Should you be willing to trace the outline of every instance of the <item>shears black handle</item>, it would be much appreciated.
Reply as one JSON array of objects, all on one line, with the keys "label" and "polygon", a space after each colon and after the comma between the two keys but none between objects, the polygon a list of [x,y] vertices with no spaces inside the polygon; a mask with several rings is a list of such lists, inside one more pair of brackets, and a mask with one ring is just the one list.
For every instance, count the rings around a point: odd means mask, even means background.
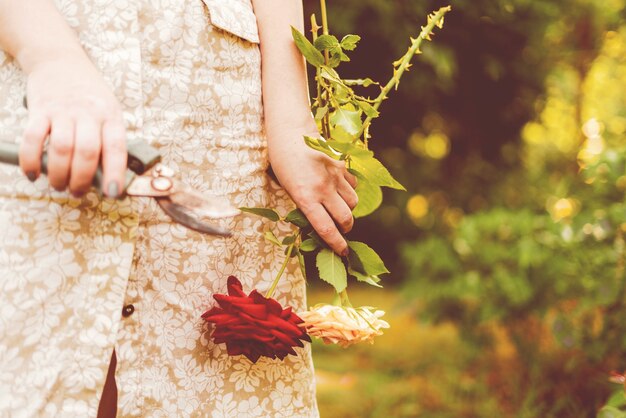
[{"label": "shears black handle", "polygon": [[[125,190],[134,178],[135,174],[142,174],[150,169],[162,159],[157,149],[142,141],[129,141],[127,145],[128,155],[128,168],[126,172],[126,177],[123,190]],[[19,165],[19,145],[14,143],[0,142],[0,163],[5,163],[15,165]],[[101,192],[103,191],[102,184],[102,171],[100,166],[93,178],[93,186]],[[42,156],[42,172],[47,175],[47,165],[48,161],[47,154],[44,152]]]}]

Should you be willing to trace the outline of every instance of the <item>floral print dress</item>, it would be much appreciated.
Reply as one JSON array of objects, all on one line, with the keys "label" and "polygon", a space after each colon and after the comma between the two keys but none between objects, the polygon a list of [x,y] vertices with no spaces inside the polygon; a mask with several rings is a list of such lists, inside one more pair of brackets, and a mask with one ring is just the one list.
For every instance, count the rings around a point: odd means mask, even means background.
[{"label": "floral print dress", "polygon": [[[95,417],[113,348],[117,354],[118,417],[318,417],[309,346],[282,361],[263,358],[254,364],[243,356],[229,357],[224,346],[210,341],[210,327],[200,319],[203,312],[215,305],[212,294],[225,292],[228,275],[238,275],[245,288],[266,291],[285,256],[280,249],[263,241],[262,232],[270,226],[250,214],[219,221],[235,233],[230,239],[203,235],[170,221],[149,198],[103,199],[94,190],[80,199],[50,189],[45,176],[31,184],[16,167],[0,165],[0,417]],[[250,0],[56,0],[57,5],[122,104],[129,139],[139,138],[159,148],[165,164],[175,169],[184,181],[207,194],[224,196],[237,206],[274,206],[284,211],[293,206],[286,193],[266,176],[268,161],[263,129],[258,31]],[[25,92],[25,77],[10,57],[0,52],[0,142],[18,142],[28,115],[21,102]],[[293,262],[274,296],[300,310],[305,307],[304,279]]]}]

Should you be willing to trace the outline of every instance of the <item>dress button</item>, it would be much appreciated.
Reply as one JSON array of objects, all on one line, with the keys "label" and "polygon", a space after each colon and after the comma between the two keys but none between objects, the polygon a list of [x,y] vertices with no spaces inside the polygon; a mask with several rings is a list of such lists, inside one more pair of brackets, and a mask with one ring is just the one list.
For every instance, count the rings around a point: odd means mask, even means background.
[{"label": "dress button", "polygon": [[128,317],[133,314],[135,309],[133,305],[131,304],[124,306],[123,309],[122,313],[123,317]]}]

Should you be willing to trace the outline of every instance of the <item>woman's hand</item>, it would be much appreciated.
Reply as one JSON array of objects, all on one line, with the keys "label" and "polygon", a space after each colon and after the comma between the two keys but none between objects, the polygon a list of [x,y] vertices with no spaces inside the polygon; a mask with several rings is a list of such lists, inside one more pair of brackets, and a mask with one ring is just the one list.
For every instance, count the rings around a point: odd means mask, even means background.
[{"label": "woman's hand", "polygon": [[351,210],[356,206],[357,198],[355,191],[356,179],[347,172],[344,164],[306,146],[303,139],[303,134],[319,135],[310,108],[304,59],[295,45],[291,33],[291,26],[304,32],[302,2],[291,0],[252,0],[258,24],[262,62],[263,104],[270,162],[279,181],[308,219],[321,238],[339,255],[348,255],[348,245],[336,225],[345,233],[352,229],[353,221]]},{"label": "woman's hand", "polygon": [[35,180],[41,172],[41,159],[44,141],[49,134],[48,159],[48,175],[50,184],[60,191],[68,187],[73,194],[80,195],[89,188],[101,157],[103,168],[103,190],[111,197],[117,197],[122,188],[127,158],[124,126],[120,106],[98,71],[86,56],[74,31],[70,28],[52,0],[25,0],[20,2],[10,1],[0,1],[0,49],[14,57],[28,77],[27,100],[29,107],[29,120],[24,134],[19,157],[21,167],[30,180]]},{"label": "woman's hand", "polygon": [[29,110],[29,119],[23,135],[19,158],[21,167],[30,180],[34,181],[41,174],[41,160],[45,138],[49,136],[47,174],[51,186],[60,191],[68,188],[76,197],[84,194],[90,187],[97,168],[101,160],[103,171],[103,191],[110,197],[117,197],[123,188],[127,161],[125,131],[121,108],[117,100],[98,71],[84,54],[71,53],[64,56],[40,61],[28,71],[27,99]]},{"label": "woman's hand", "polygon": [[358,199],[355,191],[356,183],[356,178],[346,170],[345,162],[335,160],[320,152],[307,147],[302,138],[302,131],[294,130],[279,133],[285,135],[290,135],[300,141],[272,141],[276,143],[289,143],[290,147],[274,147],[269,150],[271,164],[276,177],[308,219],[315,230],[326,243],[338,254],[344,256],[348,255],[348,244],[340,232],[347,233],[352,229],[354,220],[351,211],[356,206]]}]

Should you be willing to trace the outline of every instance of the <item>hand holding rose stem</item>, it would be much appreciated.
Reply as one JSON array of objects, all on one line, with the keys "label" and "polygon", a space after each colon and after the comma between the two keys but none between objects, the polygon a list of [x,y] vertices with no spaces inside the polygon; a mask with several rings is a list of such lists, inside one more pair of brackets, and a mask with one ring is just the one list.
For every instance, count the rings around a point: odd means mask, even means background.
[{"label": "hand holding rose stem", "polygon": [[[290,51],[291,62],[299,71],[281,74],[279,68],[264,66],[264,90],[270,160],[278,179],[292,197],[299,208],[283,216],[268,208],[241,208],[275,221],[289,222],[296,226],[296,232],[280,241],[270,230],[265,233],[265,238],[276,245],[285,247],[285,259],[265,297],[271,297],[290,259],[297,255],[304,275],[303,252],[317,251],[317,265],[321,278],[333,285],[337,293],[337,307],[322,305],[300,314],[305,321],[303,325],[311,335],[345,346],[360,341],[370,341],[389,325],[380,319],[382,311],[371,312],[371,308],[353,308],[347,296],[347,272],[358,280],[378,287],[379,275],[388,272],[379,256],[367,244],[345,240],[333,224],[332,219],[347,233],[352,227],[354,221],[349,209],[357,216],[364,216],[376,210],[382,199],[380,186],[403,189],[368,148],[369,129],[372,119],[379,116],[378,108],[393,88],[398,86],[400,78],[409,67],[412,57],[420,52],[419,48],[423,40],[430,40],[434,26],[442,28],[444,15],[451,9],[445,6],[431,15],[417,38],[413,39],[407,53],[394,63],[394,74],[375,99],[355,95],[351,86],[376,84],[369,80],[342,80],[334,69],[342,61],[349,60],[343,50],[353,50],[360,37],[349,34],[340,41],[329,34],[325,0],[321,0],[322,28],[312,19],[313,44],[305,38],[300,23],[291,31],[299,51],[316,69],[317,95],[313,104],[315,118],[301,106],[309,100],[297,92],[306,92],[306,82],[303,76],[302,60],[290,40],[282,45],[281,51]],[[274,92],[284,91],[285,81],[290,93],[287,100],[277,100]],[[271,6],[256,4],[257,13],[270,13]],[[265,56],[280,53],[261,43]],[[299,139],[304,132],[305,142]],[[260,27],[261,38],[265,29]],[[336,253],[346,258],[344,262]],[[354,176],[360,180],[357,186]],[[286,118],[286,113],[295,116]]]},{"label": "hand holding rose stem", "polygon": [[[357,168],[362,169],[361,175],[368,180],[369,171],[383,171],[383,180],[379,185],[403,189],[377,160],[373,159],[375,168],[371,170],[366,161],[359,164],[358,154],[369,153],[368,158],[374,155],[367,150],[368,132],[372,119],[379,116],[378,109],[391,90],[398,86],[401,76],[410,67],[413,56],[421,52],[419,48],[423,40],[430,40],[434,26],[442,27],[444,15],[451,9],[445,6],[430,17],[417,38],[413,39],[407,53],[394,63],[394,75],[381,90],[377,98],[373,100],[356,96],[333,69],[339,62],[348,60],[343,51],[354,49],[359,38],[350,34],[340,43],[329,35],[327,13],[325,0],[320,0],[322,23],[321,27],[317,25],[314,14],[311,19],[314,46],[301,35],[302,27],[299,18],[297,27],[292,30],[298,49],[296,57],[301,53],[309,62],[316,66],[317,96],[312,106],[317,115],[313,120],[308,109],[302,112],[302,120],[306,121],[300,134],[304,133],[307,143],[297,140],[298,133],[280,129],[272,130],[276,126],[284,126],[284,114],[274,113],[275,103],[271,101],[273,90],[268,88],[263,95],[270,95],[270,100],[266,100],[266,118],[268,122],[276,121],[275,125],[268,126],[268,134],[277,133],[270,141],[270,159],[278,178],[324,243],[344,258],[349,254],[347,243],[332,222],[328,214],[339,224],[345,234],[353,227],[353,216],[346,209],[355,209],[359,200],[352,188],[356,187],[356,178],[348,169],[353,167],[353,160]],[[350,128],[333,117],[340,113],[349,114],[351,108],[350,118],[357,114],[357,122],[352,121],[356,132],[352,133],[350,146],[333,149],[327,145],[335,140],[335,133],[341,129],[340,135],[349,134]],[[324,81],[333,79],[358,100],[351,100],[344,109],[333,85]],[[288,261],[294,250],[294,244],[302,243],[302,236],[298,232],[287,245],[286,253]],[[268,65],[264,74],[264,84],[272,85],[276,72]],[[344,286],[339,286],[338,292],[341,304],[351,306]],[[285,261],[267,295],[271,295],[286,266]],[[296,92],[306,92],[305,77],[297,77],[299,88]],[[293,59],[294,44],[289,40],[293,64],[303,63],[302,58]],[[319,130],[324,138],[316,142],[322,149],[311,144],[311,138],[319,138]],[[387,271],[362,271],[367,275],[376,275]],[[278,150],[274,152],[272,144],[290,145],[286,147],[277,146]],[[299,96],[297,103],[301,106],[307,100]],[[322,29],[323,40],[318,38],[318,30]],[[360,259],[366,254],[357,254],[355,258]],[[295,251],[299,256],[299,247],[295,245]],[[377,202],[369,214],[381,203]],[[382,260],[378,259],[373,262],[382,264]],[[293,73],[302,75],[304,70]],[[362,111],[355,112],[359,105]],[[368,279],[356,275],[357,279]],[[331,114],[333,106],[335,114]],[[362,114],[366,118],[361,121]],[[269,12],[271,8],[263,10]]]},{"label": "hand holding rose stem", "polygon": [[[352,209],[356,206],[358,198],[354,190],[356,178],[348,172],[344,163],[310,149],[302,140],[303,133],[318,136],[318,130],[310,109],[305,63],[291,36],[290,25],[303,29],[302,4],[291,0],[252,0],[258,20],[263,61],[262,70],[264,110],[270,163],[277,178],[309,220],[322,239],[338,254],[347,255],[349,246],[336,225],[345,233],[349,232],[353,224]],[[274,12],[281,9],[281,13]]]}]

